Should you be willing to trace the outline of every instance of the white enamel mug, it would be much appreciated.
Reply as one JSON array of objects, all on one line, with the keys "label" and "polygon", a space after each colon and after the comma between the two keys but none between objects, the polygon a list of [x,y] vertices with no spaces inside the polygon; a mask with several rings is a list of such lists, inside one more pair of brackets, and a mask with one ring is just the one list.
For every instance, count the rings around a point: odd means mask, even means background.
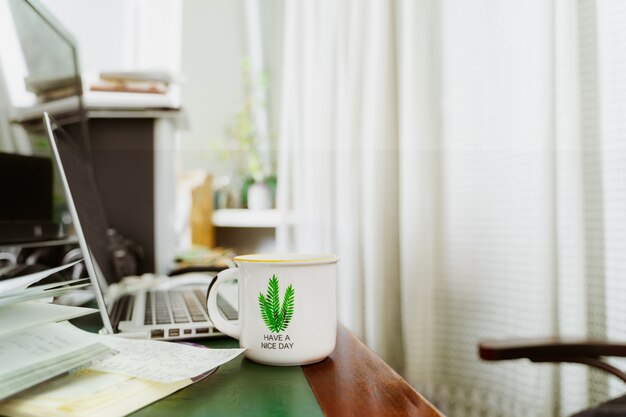
[{"label": "white enamel mug", "polygon": [[[220,272],[208,291],[207,302],[208,313],[216,328],[227,335],[239,339],[240,347],[246,349],[245,354],[249,359],[264,364],[285,366],[310,364],[325,359],[335,348],[337,326],[336,309],[336,264],[340,258],[334,255],[306,255],[294,254],[272,255],[257,254],[234,257],[237,267]],[[238,279],[239,291],[239,317],[238,324],[225,320],[217,306],[217,289],[223,282]]]}]

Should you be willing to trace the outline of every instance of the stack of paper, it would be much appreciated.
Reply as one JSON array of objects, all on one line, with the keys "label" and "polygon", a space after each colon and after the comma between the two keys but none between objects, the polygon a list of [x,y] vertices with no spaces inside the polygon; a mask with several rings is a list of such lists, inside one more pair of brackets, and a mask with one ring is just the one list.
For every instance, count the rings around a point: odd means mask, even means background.
[{"label": "stack of paper", "polygon": [[29,390],[0,403],[0,414],[17,417],[44,416],[72,417],[76,416],[105,417],[124,416],[191,384],[210,374],[216,367],[233,359],[241,353],[244,349],[209,349],[185,344],[144,340],[135,340],[86,333],[68,324],[51,324],[46,326],[65,326],[64,332],[69,332],[72,337],[82,337],[86,335],[118,352],[117,355],[102,360],[90,367]]},{"label": "stack of paper", "polygon": [[31,285],[53,274],[72,267],[82,260],[80,260],[62,266],[16,278],[0,281],[0,307],[31,300],[55,297],[90,285],[88,278],[71,281],[58,282],[27,288]]},{"label": "stack of paper", "polygon": [[90,338],[66,331],[64,326],[57,328],[43,325],[98,312],[94,309],[63,306],[34,301],[43,298],[48,299],[89,284],[83,281],[55,283],[29,288],[29,286],[54,273],[74,265],[68,265],[9,280],[0,281],[0,365],[0,400],[62,374],[90,364],[113,350],[109,347]]},{"label": "stack of paper", "polygon": [[12,334],[29,328],[35,326],[47,323],[63,321],[98,312],[98,310],[90,308],[76,307],[65,306],[40,302],[31,301],[8,306],[0,307],[0,340]]},{"label": "stack of paper", "polygon": [[90,337],[73,332],[66,326],[54,323],[41,326],[37,326],[12,334],[8,337],[0,339],[0,362],[3,366],[0,370],[0,399],[6,398],[25,389],[82,366],[90,363],[113,350],[109,347],[102,344]]},{"label": "stack of paper", "polygon": [[61,269],[58,268],[0,283],[0,414],[11,416],[94,416],[111,417],[124,416],[199,380],[209,374],[218,366],[238,356],[243,349],[208,349],[187,344],[128,339],[85,332],[63,321],[98,311],[93,309],[50,304],[31,300],[42,298],[49,298],[74,288],[84,286],[83,282],[52,284],[27,288],[34,283]]}]

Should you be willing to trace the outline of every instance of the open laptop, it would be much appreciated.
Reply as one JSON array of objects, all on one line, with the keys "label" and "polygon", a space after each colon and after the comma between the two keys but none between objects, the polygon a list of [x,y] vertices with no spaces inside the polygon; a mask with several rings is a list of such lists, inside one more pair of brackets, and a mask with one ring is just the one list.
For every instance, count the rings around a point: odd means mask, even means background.
[{"label": "open laptop", "polygon": [[[138,338],[165,339],[173,340],[221,335],[214,327],[207,314],[205,297],[210,277],[206,277],[203,285],[188,285],[166,289],[155,287],[131,291],[119,290],[120,286],[115,284],[118,280],[113,267],[113,259],[108,246],[109,242],[107,234],[108,226],[103,208],[96,186],[93,172],[82,143],[65,132],[48,113],[44,113],[44,123],[65,192],[68,205],[90,279],[95,292],[105,329],[109,333]],[[230,320],[237,320],[237,309],[224,297],[218,297],[218,305],[226,318]],[[172,282],[185,282],[183,278],[173,278]]]}]

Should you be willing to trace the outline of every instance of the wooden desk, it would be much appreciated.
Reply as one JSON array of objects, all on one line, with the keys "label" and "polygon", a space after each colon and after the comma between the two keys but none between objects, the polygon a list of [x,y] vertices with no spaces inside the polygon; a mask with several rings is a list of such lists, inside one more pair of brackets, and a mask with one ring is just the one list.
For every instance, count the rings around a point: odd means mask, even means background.
[{"label": "wooden desk", "polygon": [[[320,363],[301,367],[277,367],[261,365],[247,360],[242,356],[222,366],[209,377],[139,411],[132,416],[156,417],[187,416],[328,416],[399,416],[442,417],[441,413],[418,393],[402,378],[344,327],[339,325],[337,347],[328,359]],[[237,347],[237,342],[227,337],[199,342],[210,347]]]},{"label": "wooden desk", "polygon": [[317,364],[304,366],[303,370],[326,416],[401,416],[442,417],[441,413],[408,384],[403,378],[344,327],[340,325],[338,329],[337,347],[328,359]]}]

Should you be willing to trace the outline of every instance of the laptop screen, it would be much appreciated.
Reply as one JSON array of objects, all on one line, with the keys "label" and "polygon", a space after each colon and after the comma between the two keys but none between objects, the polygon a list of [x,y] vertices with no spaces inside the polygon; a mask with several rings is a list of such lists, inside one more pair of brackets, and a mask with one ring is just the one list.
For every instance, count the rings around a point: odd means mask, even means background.
[{"label": "laptop screen", "polygon": [[[66,133],[52,118],[48,116],[50,122],[47,128],[56,162],[65,188],[68,205],[73,206],[72,215],[79,241],[88,247],[93,265],[92,282],[96,291],[100,292],[99,300],[103,300],[101,286],[117,282],[117,275],[113,266],[112,256],[109,251],[107,233],[108,225],[102,203],[98,193],[92,169],[82,142]],[[89,261],[87,254],[84,254],[87,262]],[[85,249],[81,244],[81,248],[85,253]],[[97,283],[93,282],[97,279]]]}]

